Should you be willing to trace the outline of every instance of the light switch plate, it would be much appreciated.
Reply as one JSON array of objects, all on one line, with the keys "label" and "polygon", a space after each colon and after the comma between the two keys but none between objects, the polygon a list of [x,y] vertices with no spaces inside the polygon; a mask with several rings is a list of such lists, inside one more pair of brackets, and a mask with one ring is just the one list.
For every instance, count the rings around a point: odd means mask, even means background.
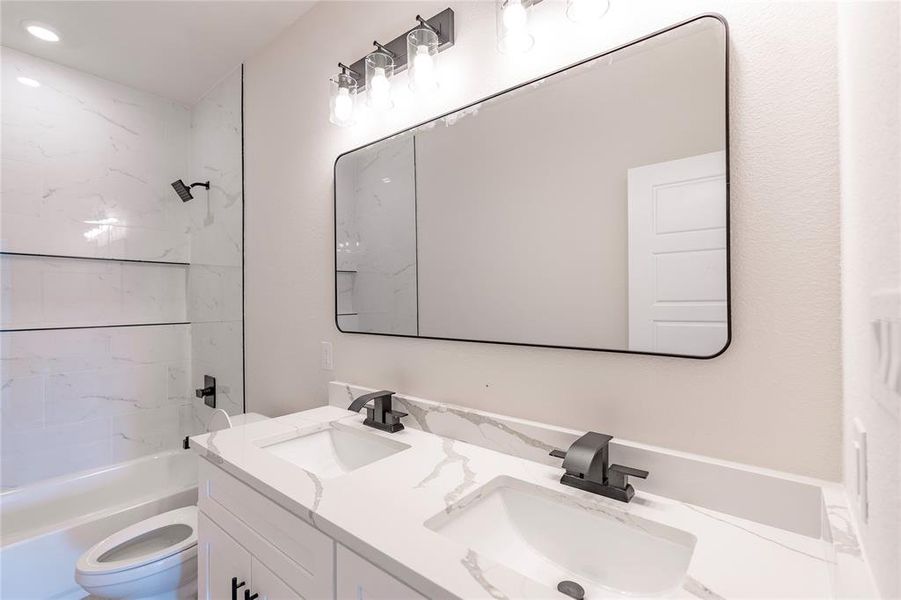
[{"label": "light switch plate", "polygon": [[320,358],[321,369],[326,370],[333,370],[333,347],[331,342],[321,341]]},{"label": "light switch plate", "polygon": [[868,517],[868,481],[867,458],[867,435],[863,425],[859,419],[855,418],[853,421],[853,438],[852,443],[855,459],[855,497],[858,509],[858,513],[861,520],[866,524]]},{"label": "light switch plate", "polygon": [[872,341],[870,355],[870,396],[873,401],[887,410],[897,419],[901,417],[901,289],[879,290],[870,296],[870,324]]}]

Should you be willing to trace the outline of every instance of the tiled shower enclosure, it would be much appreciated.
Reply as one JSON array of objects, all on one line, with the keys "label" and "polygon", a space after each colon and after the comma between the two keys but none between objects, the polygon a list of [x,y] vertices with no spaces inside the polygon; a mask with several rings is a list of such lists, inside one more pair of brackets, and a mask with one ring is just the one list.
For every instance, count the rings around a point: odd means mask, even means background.
[{"label": "tiled shower enclosure", "polygon": [[[243,306],[242,75],[240,67],[190,107],[5,48],[2,52],[2,199],[0,220],[0,325],[0,429],[0,487],[10,489],[51,477],[94,468],[181,446],[183,436],[203,431],[210,410],[193,395],[207,373],[218,378],[218,406],[233,414],[243,412]],[[177,179],[212,182],[209,191],[194,187],[194,199],[184,204],[169,185]],[[25,76],[40,82],[38,87],[25,86],[16,79]]]}]

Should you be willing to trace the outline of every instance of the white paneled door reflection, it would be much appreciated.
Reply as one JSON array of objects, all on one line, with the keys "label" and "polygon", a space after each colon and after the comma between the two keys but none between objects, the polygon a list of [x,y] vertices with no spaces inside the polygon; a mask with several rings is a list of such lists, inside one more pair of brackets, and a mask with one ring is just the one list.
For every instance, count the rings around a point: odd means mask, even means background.
[{"label": "white paneled door reflection", "polygon": [[727,317],[727,265],[726,244],[727,206],[726,161],[724,151],[706,154],[633,168],[628,170],[629,240],[629,350],[703,356],[714,355],[724,348],[728,336]]}]

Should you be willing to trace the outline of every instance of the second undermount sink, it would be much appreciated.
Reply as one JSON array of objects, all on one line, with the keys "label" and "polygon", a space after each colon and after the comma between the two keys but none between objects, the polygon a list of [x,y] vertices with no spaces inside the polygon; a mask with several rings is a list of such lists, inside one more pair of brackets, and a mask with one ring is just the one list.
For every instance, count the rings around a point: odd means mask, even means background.
[{"label": "second undermount sink", "polygon": [[259,443],[263,449],[322,478],[334,478],[409,448],[406,444],[383,437],[336,424],[330,424],[320,429],[307,433],[265,440]]},{"label": "second undermount sink", "polygon": [[427,521],[425,526],[470,548],[481,555],[553,588],[563,581],[573,581],[585,589],[585,599],[623,595],[660,595],[679,587],[685,576],[697,540],[692,534],[611,508],[604,502],[587,502],[508,477],[499,477]]}]

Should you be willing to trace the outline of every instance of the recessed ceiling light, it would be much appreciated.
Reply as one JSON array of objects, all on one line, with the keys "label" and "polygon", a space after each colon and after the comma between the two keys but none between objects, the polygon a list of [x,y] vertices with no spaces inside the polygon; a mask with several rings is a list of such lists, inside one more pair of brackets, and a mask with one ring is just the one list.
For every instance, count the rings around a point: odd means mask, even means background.
[{"label": "recessed ceiling light", "polygon": [[35,88],[40,87],[41,83],[36,80],[28,77],[21,76],[16,78],[18,82],[29,87],[33,87]]},{"label": "recessed ceiling light", "polygon": [[45,25],[32,22],[25,22],[25,29],[33,36],[41,40],[49,42],[57,42],[60,40],[60,36],[53,30]]}]

